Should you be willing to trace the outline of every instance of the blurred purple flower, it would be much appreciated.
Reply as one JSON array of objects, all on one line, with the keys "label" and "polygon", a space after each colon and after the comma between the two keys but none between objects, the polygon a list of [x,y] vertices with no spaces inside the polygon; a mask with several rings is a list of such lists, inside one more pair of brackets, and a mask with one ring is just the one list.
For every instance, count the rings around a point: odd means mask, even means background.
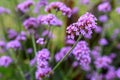
[{"label": "blurred purple flower", "polygon": [[47,14],[49,15],[42,15],[38,16],[38,23],[41,24],[47,25],[50,26],[62,26],[62,21],[59,20],[59,18],[58,20],[56,16],[52,14]]},{"label": "blurred purple flower", "polygon": [[51,9],[55,9],[57,11],[61,11],[63,15],[65,15],[69,17],[71,17],[72,13],[72,10],[63,3],[61,2],[52,2],[47,6],[45,7],[45,11],[48,12],[52,13],[51,12]]},{"label": "blurred purple flower", "polygon": [[90,0],[80,0],[81,3],[86,5],[90,3]]},{"label": "blurred purple flower", "polygon": [[10,49],[11,48],[15,50],[20,48],[21,47],[21,43],[17,40],[11,40],[13,41],[9,41],[7,44],[7,49]]},{"label": "blurred purple flower", "polygon": [[115,29],[111,37],[113,40],[117,38],[117,37],[120,32],[120,30],[119,29]]},{"label": "blurred purple flower", "polygon": [[108,43],[108,42],[105,38],[101,38],[99,41],[99,44],[103,46],[107,45]]},{"label": "blurred purple flower", "polygon": [[99,17],[99,21],[102,22],[107,22],[108,20],[108,16],[106,15],[102,15]]},{"label": "blurred purple flower", "polygon": [[12,59],[8,56],[3,56],[1,57],[0,58],[0,66],[7,67],[12,63]]},{"label": "blurred purple flower", "polygon": [[24,13],[28,11],[30,6],[34,4],[33,0],[27,0],[17,5],[17,10]]},{"label": "blurred purple flower", "polygon": [[84,66],[89,65],[89,64],[91,61],[90,54],[90,50],[88,46],[87,42],[83,41],[82,41],[78,42],[78,43],[74,49],[73,48],[73,52],[72,52],[75,57],[78,62],[79,60],[79,64],[82,66]]},{"label": "blurred purple flower", "polygon": [[95,32],[97,33],[101,33],[102,31],[102,27],[98,26],[99,27],[95,28]]},{"label": "blurred purple flower", "polygon": [[103,2],[105,3],[101,3],[98,7],[98,11],[104,12],[108,12],[111,11],[111,6],[109,2]]},{"label": "blurred purple flower", "polygon": [[87,38],[91,38],[92,30],[96,28],[97,28],[95,20],[96,21],[97,20],[95,16],[90,13],[87,12],[87,13],[81,16],[76,23],[74,23],[67,27],[67,30],[68,38],[74,39],[76,34],[76,36],[77,36],[81,34],[85,37]]},{"label": "blurred purple flower", "polygon": [[0,14],[7,13],[5,14],[10,14],[11,13],[10,10],[0,6]]},{"label": "blurred purple flower", "polygon": [[74,14],[78,13],[79,9],[78,7],[74,7],[72,10],[72,14]]},{"label": "blurred purple flower", "polygon": [[101,68],[108,67],[110,63],[111,64],[112,63],[112,59],[107,56],[104,56],[97,58],[94,63],[96,68],[98,69]]},{"label": "blurred purple flower", "polygon": [[43,31],[42,35],[43,37],[48,36],[48,38],[55,38],[55,35],[50,31],[46,30],[44,31]]},{"label": "blurred purple flower", "polygon": [[17,37],[18,33],[14,30],[13,29],[9,29],[7,32],[8,36],[9,39],[13,39]]},{"label": "blurred purple flower", "polygon": [[61,60],[65,55],[71,48],[72,47],[66,46],[67,47],[63,47],[57,54],[56,52],[55,59],[57,62]]},{"label": "blurred purple flower", "polygon": [[34,51],[33,50],[32,48],[28,48],[27,51],[28,54],[30,54]]},{"label": "blurred purple flower", "polygon": [[120,68],[118,68],[116,72],[116,76],[120,79]]},{"label": "blurred purple flower", "polygon": [[26,39],[26,32],[22,31],[21,32],[17,37],[16,40],[21,41],[25,41]]},{"label": "blurred purple flower", "polygon": [[66,42],[66,44],[74,44],[75,42],[75,40],[71,39],[67,39]]},{"label": "blurred purple flower", "polygon": [[39,0],[35,6],[34,13],[38,13],[40,9],[42,6],[46,6],[48,4],[48,0]]},{"label": "blurred purple flower", "polygon": [[99,46],[95,46],[91,52],[92,57],[95,59],[99,58],[100,56],[100,47]]},{"label": "blurred purple flower", "polygon": [[36,58],[32,58],[34,59],[30,60],[30,65],[31,67],[35,65],[36,61]]},{"label": "blurred purple flower", "polygon": [[48,64],[49,64],[48,61],[50,58],[50,51],[49,53],[48,49],[43,49],[39,51],[38,51],[36,56],[37,64],[37,69],[35,75],[36,75],[36,79],[40,79],[42,77],[46,76],[51,70],[51,69]]},{"label": "blurred purple flower", "polygon": [[116,10],[117,13],[120,14],[120,7],[117,7]]},{"label": "blurred purple flower", "polygon": [[36,42],[36,43],[41,45],[45,44],[44,38],[39,38]]}]

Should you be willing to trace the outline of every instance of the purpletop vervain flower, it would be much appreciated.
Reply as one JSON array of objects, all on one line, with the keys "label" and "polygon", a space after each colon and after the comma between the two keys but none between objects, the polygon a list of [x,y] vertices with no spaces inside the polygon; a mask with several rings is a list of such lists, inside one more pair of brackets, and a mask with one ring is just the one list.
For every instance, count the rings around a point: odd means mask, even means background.
[{"label": "purpletop vervain flower", "polygon": [[98,26],[97,27],[96,29],[95,27],[95,32],[97,33],[101,33],[102,31],[102,27]]},{"label": "purpletop vervain flower", "polygon": [[78,43],[75,48],[74,48],[72,52],[75,57],[78,62],[79,60],[79,64],[82,66],[89,65],[89,64],[91,61],[90,54],[90,50],[87,43],[85,41],[82,41],[78,42]]},{"label": "purpletop vervain flower", "polygon": [[99,58],[100,56],[100,47],[99,46],[95,46],[91,52],[92,57],[95,59]]},{"label": "purpletop vervain flower", "polygon": [[104,56],[97,58],[94,63],[96,68],[98,69],[101,68],[108,67],[109,65],[109,63],[110,65],[112,61],[111,58],[110,58],[107,56]]},{"label": "purpletop vervain flower", "polygon": [[86,5],[90,3],[90,0],[80,0],[81,3]]},{"label": "purpletop vervain flower", "polygon": [[120,80],[120,69],[119,67],[116,71],[116,75]]},{"label": "purpletop vervain flower", "polygon": [[45,37],[47,36],[49,38],[55,38],[55,35],[50,31],[46,30],[42,32],[42,36]]},{"label": "purpletop vervain flower", "polygon": [[27,51],[28,54],[30,54],[34,51],[33,50],[32,48],[28,48]]},{"label": "purpletop vervain flower", "polygon": [[47,25],[49,26],[53,25],[51,26],[62,26],[62,21],[59,20],[59,18],[58,20],[56,16],[52,14],[47,14],[49,15],[40,15],[38,18],[38,23],[41,24]]},{"label": "purpletop vervain flower", "polygon": [[41,45],[45,44],[44,38],[39,38],[36,42],[36,43]]},{"label": "purpletop vervain flower", "polygon": [[69,17],[72,15],[72,10],[63,3],[61,2],[51,2],[47,7],[46,5],[45,11],[51,13],[51,9],[55,9],[57,11],[61,11],[63,15],[65,15]]},{"label": "purpletop vervain flower", "polygon": [[9,39],[13,39],[17,37],[18,33],[14,30],[13,29],[9,29],[7,32],[8,36]]},{"label": "purpletop vervain flower", "polygon": [[26,39],[26,32],[22,31],[21,32],[16,38],[16,40],[21,41],[25,41]]},{"label": "purpletop vervain flower", "polygon": [[102,15],[99,17],[99,21],[102,22],[107,22],[108,20],[108,16],[106,15]]},{"label": "purpletop vervain flower", "polygon": [[96,22],[95,21],[97,20],[95,16],[90,13],[87,12],[87,13],[81,16],[76,23],[74,23],[67,27],[67,30],[68,38],[74,39],[76,35],[77,36],[81,34],[85,37],[87,38],[91,38],[92,30],[96,28],[97,28]]},{"label": "purpletop vervain flower", "polygon": [[105,3],[101,3],[98,7],[98,11],[104,12],[108,12],[111,11],[111,6],[109,2],[103,2]]},{"label": "purpletop vervain flower", "polygon": [[11,49],[9,48],[15,49],[15,50],[20,48],[21,47],[21,43],[17,40],[13,40],[7,43],[7,49]]},{"label": "purpletop vervain flower", "polygon": [[101,38],[99,41],[99,44],[103,46],[107,45],[108,43],[108,42],[105,38]]},{"label": "purpletop vervain flower", "polygon": [[51,70],[51,69],[48,64],[48,60],[50,59],[50,51],[49,53],[48,49],[43,49],[39,51],[38,50],[36,57],[37,65],[36,78],[36,79],[40,80],[39,79],[47,75]]},{"label": "purpletop vervain flower", "polygon": [[57,62],[61,60],[65,55],[71,48],[72,47],[70,47],[66,46],[68,47],[63,47],[57,54],[56,52],[55,59]]},{"label": "purpletop vervain flower", "polygon": [[23,13],[24,13],[28,11],[30,6],[34,4],[33,0],[27,0],[17,5],[17,10]]},{"label": "purpletop vervain flower", "polygon": [[7,13],[5,14],[10,14],[10,10],[0,6],[0,14]]},{"label": "purpletop vervain flower", "polygon": [[1,57],[0,58],[0,66],[7,67],[12,63],[12,59],[8,56],[3,56]]},{"label": "purpletop vervain flower", "polygon": [[120,7],[117,7],[116,10],[117,13],[120,14]]}]

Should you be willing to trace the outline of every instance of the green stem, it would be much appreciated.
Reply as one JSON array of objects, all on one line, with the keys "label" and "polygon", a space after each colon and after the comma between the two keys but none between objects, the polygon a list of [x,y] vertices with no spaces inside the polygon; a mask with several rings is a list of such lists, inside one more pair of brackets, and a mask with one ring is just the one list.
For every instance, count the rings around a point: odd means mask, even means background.
[{"label": "green stem", "polygon": [[57,63],[57,64],[53,69],[54,72],[61,63],[62,63],[65,58],[69,56],[69,55],[75,47],[81,38],[81,36],[80,34],[77,40],[72,47],[66,54],[60,61],[60,62]]},{"label": "green stem", "polygon": [[34,52],[35,56],[37,52],[37,50],[35,40],[34,34],[32,34],[32,41]]},{"label": "green stem", "polygon": [[25,80],[24,74],[21,68],[18,64],[18,62],[14,53],[13,50],[10,50],[10,54],[13,59],[16,66],[22,78],[22,80]]}]

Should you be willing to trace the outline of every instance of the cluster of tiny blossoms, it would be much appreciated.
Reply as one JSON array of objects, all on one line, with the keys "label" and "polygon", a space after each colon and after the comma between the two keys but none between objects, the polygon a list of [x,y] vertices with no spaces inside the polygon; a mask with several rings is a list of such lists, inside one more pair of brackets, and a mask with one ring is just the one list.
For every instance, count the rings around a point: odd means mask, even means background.
[{"label": "cluster of tiny blossoms", "polygon": [[46,12],[50,12],[50,14],[52,9],[56,9],[56,11],[61,11],[63,15],[65,15],[69,17],[71,17],[72,13],[72,10],[63,3],[61,2],[51,2],[50,4],[46,6],[45,10]]},{"label": "cluster of tiny blossoms", "polygon": [[95,16],[90,13],[86,12],[88,13],[86,13],[80,17],[76,23],[74,23],[67,27],[67,30],[68,38],[74,39],[76,35],[77,36],[81,34],[85,37],[87,38],[91,38],[92,32],[93,29],[97,28],[96,21],[97,20]]},{"label": "cluster of tiny blossoms", "polygon": [[109,2],[103,2],[105,3],[101,3],[98,7],[98,11],[103,12],[107,12],[111,11],[111,6]]},{"label": "cluster of tiny blossoms", "polygon": [[73,48],[73,52],[72,52],[76,59],[79,63],[81,66],[85,66],[90,64],[91,60],[90,55],[90,50],[88,46],[87,42],[83,41],[82,41],[78,42],[78,43],[74,49]]},{"label": "cluster of tiny blossoms", "polygon": [[36,56],[37,64],[36,78],[38,80],[45,76],[46,75],[51,71],[51,69],[48,64],[48,60],[50,59],[50,51],[49,53],[48,49],[43,49],[39,51],[38,51]]}]

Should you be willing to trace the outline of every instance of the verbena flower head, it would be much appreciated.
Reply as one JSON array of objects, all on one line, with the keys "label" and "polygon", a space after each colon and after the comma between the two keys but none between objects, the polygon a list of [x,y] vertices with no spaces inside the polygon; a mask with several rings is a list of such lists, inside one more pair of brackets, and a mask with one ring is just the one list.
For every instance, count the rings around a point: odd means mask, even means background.
[{"label": "verbena flower head", "polygon": [[107,45],[108,43],[108,42],[105,38],[101,38],[99,41],[99,44],[103,46]]},{"label": "verbena flower head", "polygon": [[41,45],[45,44],[44,38],[40,38],[35,42]]},{"label": "verbena flower head", "polygon": [[100,56],[100,47],[99,46],[95,46],[91,52],[92,57],[95,59],[99,58]]},{"label": "verbena flower head", "polygon": [[28,48],[27,51],[28,54],[30,54],[34,51],[33,50],[32,48]]},{"label": "verbena flower head", "polygon": [[59,18],[58,20],[56,16],[52,14],[47,14],[49,15],[40,15],[38,18],[38,23],[41,24],[52,26],[62,26],[62,21],[59,20]]},{"label": "verbena flower head", "polygon": [[11,49],[9,48],[15,49],[15,50],[20,48],[21,47],[21,43],[17,40],[11,40],[13,41],[9,41],[7,44],[7,49]]},{"label": "verbena flower head", "polygon": [[42,6],[46,6],[48,4],[48,0],[40,0],[36,3],[34,11],[36,13],[38,13],[40,9]]},{"label": "verbena flower head", "polygon": [[120,69],[119,67],[116,71],[116,75],[120,80]]},{"label": "verbena flower head", "polygon": [[120,7],[117,7],[116,10],[117,13],[120,14]]},{"label": "verbena flower head", "polygon": [[42,33],[42,36],[45,37],[47,36],[49,38],[55,38],[55,36],[52,32],[48,30],[44,30]]},{"label": "verbena flower head", "polygon": [[112,61],[111,58],[110,58],[107,56],[102,56],[104,57],[100,57],[96,59],[94,63],[96,68],[99,69],[100,68],[104,68],[109,66],[109,63],[110,65]]},{"label": "verbena flower head", "polygon": [[26,39],[26,32],[22,31],[21,32],[16,38],[16,40],[21,41],[25,41]]},{"label": "verbena flower head", "polygon": [[27,0],[17,5],[17,10],[23,13],[24,13],[28,11],[30,6],[34,4],[33,0]]},{"label": "verbena flower head", "polygon": [[8,56],[3,56],[1,57],[0,58],[0,66],[7,67],[12,63],[12,59]]},{"label": "verbena flower head", "polygon": [[85,37],[87,38],[91,38],[92,32],[93,29],[97,28],[96,21],[97,20],[95,16],[90,13],[86,12],[88,13],[86,13],[80,17],[76,23],[74,23],[67,27],[67,30],[68,38],[74,39],[76,35],[77,36],[81,34]]},{"label": "verbena flower head", "polygon": [[79,61],[81,66],[88,65],[91,61],[90,54],[90,50],[87,43],[85,41],[82,41],[78,42],[78,43],[75,48],[74,48],[72,52],[75,57],[77,61]]},{"label": "verbena flower head", "polygon": [[57,62],[61,60],[65,55],[71,48],[72,47],[70,47],[66,46],[68,47],[63,47],[57,54],[56,52],[55,59]]},{"label": "verbena flower head", "polygon": [[96,29],[95,27],[95,32],[97,33],[101,33],[102,31],[102,27],[98,26],[97,27]]},{"label": "verbena flower head", "polygon": [[80,0],[81,3],[86,5],[90,3],[90,0]]},{"label": "verbena flower head", "polygon": [[13,39],[17,37],[18,33],[14,30],[13,29],[9,29],[7,32],[8,36],[9,39]]},{"label": "verbena flower head", "polygon": [[48,64],[48,60],[50,59],[50,51],[49,53],[48,49],[43,49],[39,51],[38,50],[36,57],[37,65],[36,78],[37,79],[39,79],[47,75],[51,70],[51,69]]},{"label": "verbena flower head", "polygon": [[51,10],[54,9],[57,11],[61,11],[63,15],[65,15],[69,17],[72,15],[72,10],[63,3],[61,2],[52,2],[47,6],[46,6],[45,10],[46,12],[50,12],[51,14]]},{"label": "verbena flower head", "polygon": [[6,14],[10,14],[10,10],[0,6],[0,15],[5,13]]},{"label": "verbena flower head", "polygon": [[102,22],[107,22],[108,20],[108,16],[106,15],[102,15],[99,17],[99,21]]},{"label": "verbena flower head", "polygon": [[111,11],[111,6],[109,2],[103,2],[105,3],[101,3],[98,7],[98,11],[104,12],[108,12]]}]

